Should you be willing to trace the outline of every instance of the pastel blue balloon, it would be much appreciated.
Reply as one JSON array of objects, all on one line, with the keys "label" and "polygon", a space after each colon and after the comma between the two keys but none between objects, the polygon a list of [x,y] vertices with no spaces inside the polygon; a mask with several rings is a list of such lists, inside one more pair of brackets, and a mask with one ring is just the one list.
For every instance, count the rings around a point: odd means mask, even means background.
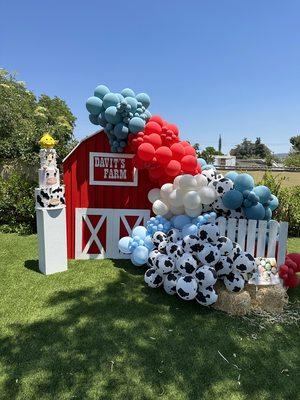
[{"label": "pastel blue balloon", "polygon": [[202,170],[206,170],[211,169],[216,170],[215,166],[211,164],[207,164],[203,166],[202,165]]},{"label": "pastel blue balloon", "polygon": [[126,97],[126,99],[125,99],[128,105],[129,104],[131,107],[130,111],[133,113],[135,113],[137,109],[137,100],[133,97]]},{"label": "pastel blue balloon", "polygon": [[131,119],[129,123],[129,128],[130,132],[135,133],[140,132],[138,131],[143,131],[145,127],[145,121],[139,117],[135,117]]},{"label": "pastel blue balloon", "polygon": [[223,197],[222,196],[222,201],[225,207],[229,209],[234,210],[238,208],[242,205],[244,199],[242,193],[239,191],[234,189],[225,193]]},{"label": "pastel blue balloon", "polygon": [[145,115],[145,119],[147,120],[151,118],[152,114],[147,110],[145,110],[143,114]]},{"label": "pastel blue balloon", "polygon": [[97,115],[89,114],[89,119],[91,123],[95,125],[99,125],[100,123],[99,124],[99,119]]},{"label": "pastel blue balloon", "polygon": [[254,180],[252,176],[248,174],[244,173],[242,174],[240,174],[235,178],[234,183],[234,188],[242,193],[246,190],[248,190],[252,191],[252,190],[254,187]]},{"label": "pastel blue balloon", "polygon": [[120,102],[121,102],[125,99],[124,98],[120,93],[116,93],[116,94],[118,97]]},{"label": "pastel blue balloon", "polygon": [[185,225],[182,230],[182,236],[184,237],[190,235],[197,235],[198,230],[197,225],[190,223],[186,225]]},{"label": "pastel blue balloon", "polygon": [[137,239],[145,239],[147,232],[146,228],[143,226],[139,226],[135,227],[132,231],[132,236],[133,238],[137,237]]},{"label": "pastel blue balloon", "polygon": [[132,256],[132,257],[136,264],[142,265],[146,263],[148,259],[149,255],[149,249],[145,246],[139,246],[133,251]]},{"label": "pastel blue balloon", "polygon": [[123,237],[119,240],[118,247],[121,252],[125,254],[129,254],[132,252],[129,250],[129,246],[131,238],[128,236],[124,237]]},{"label": "pastel blue balloon", "polygon": [[243,206],[247,208],[252,206],[253,205],[251,201],[250,200],[246,198],[243,202]]},{"label": "pastel blue balloon", "polygon": [[105,116],[105,112],[103,111],[102,111],[99,116],[98,118],[99,124],[103,127],[105,127],[107,123]]},{"label": "pastel blue balloon", "polygon": [[114,106],[109,106],[105,111],[105,117],[108,122],[113,124],[117,124],[121,122],[122,118],[121,116],[118,112],[117,108]]},{"label": "pastel blue balloon", "polygon": [[265,215],[264,220],[265,220],[269,221],[272,217],[272,209],[271,211],[270,207],[266,207],[265,210]]},{"label": "pastel blue balloon", "polygon": [[99,115],[102,110],[102,104],[103,106],[102,100],[95,96],[92,96],[91,98],[90,96],[86,102],[86,107],[89,112],[94,115]]},{"label": "pastel blue balloon", "polygon": [[119,102],[119,99],[117,95],[113,93],[107,93],[103,98],[103,106],[106,110],[109,107],[114,106],[116,107]]},{"label": "pastel blue balloon", "polygon": [[229,179],[233,182],[234,182],[236,178],[239,174],[235,171],[231,171],[227,173],[223,176],[228,179]]},{"label": "pastel blue balloon", "polygon": [[202,158],[198,158],[197,160],[198,164],[202,167],[206,165],[207,165],[207,164],[206,160]]},{"label": "pastel blue balloon", "polygon": [[151,251],[154,247],[154,245],[152,241],[152,237],[149,235],[147,235],[144,240],[144,245]]},{"label": "pastel blue balloon", "polygon": [[249,219],[258,220],[263,220],[265,217],[265,209],[261,203],[257,203],[257,204],[252,206],[248,208],[245,208],[243,209],[245,217]]},{"label": "pastel blue balloon", "polygon": [[259,185],[259,186],[254,187],[253,192],[259,197],[259,201],[263,204],[267,203],[267,201],[271,199],[271,192],[269,188],[263,185]]},{"label": "pastel blue balloon", "polygon": [[136,97],[137,101],[141,102],[144,107],[147,108],[149,107],[150,103],[150,97],[145,93],[140,93],[136,95]]},{"label": "pastel blue balloon", "polygon": [[278,198],[274,195],[272,193],[271,198],[271,200],[269,206],[270,210],[273,211],[278,207],[279,203]]},{"label": "pastel blue balloon", "polygon": [[255,203],[255,204],[259,201],[259,197],[256,195],[254,191],[250,191],[252,192],[249,192],[248,199],[249,200],[253,203]]},{"label": "pastel blue balloon", "polygon": [[191,218],[189,216],[185,215],[177,215],[179,216],[174,216],[172,219],[172,221],[174,228],[181,230],[186,225],[190,223],[191,223]]},{"label": "pastel blue balloon", "polygon": [[126,98],[127,97],[135,97],[135,94],[133,90],[129,88],[126,88],[121,91],[121,95]]},{"label": "pastel blue balloon", "polygon": [[102,100],[105,95],[110,92],[109,88],[107,86],[103,85],[98,85],[100,86],[97,86],[94,92],[94,96],[95,96],[101,99]]},{"label": "pastel blue balloon", "polygon": [[140,266],[144,264],[138,263],[136,262],[132,253],[130,259],[132,263],[132,264],[136,266]]}]

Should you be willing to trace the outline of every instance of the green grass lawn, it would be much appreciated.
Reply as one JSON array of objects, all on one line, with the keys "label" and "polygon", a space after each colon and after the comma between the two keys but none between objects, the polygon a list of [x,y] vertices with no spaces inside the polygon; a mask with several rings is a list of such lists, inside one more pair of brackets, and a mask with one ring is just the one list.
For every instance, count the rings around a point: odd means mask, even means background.
[{"label": "green grass lawn", "polygon": [[[78,399],[128,400],[132,399],[205,400],[252,399],[293,400],[299,398],[298,371],[300,342],[298,328],[294,325],[267,325],[263,323],[254,324],[242,318],[232,316],[166,295],[161,289],[155,290],[146,287],[143,282],[143,268],[133,267],[130,262],[96,261],[71,261],[67,272],[46,277],[38,272],[36,236],[23,237],[11,234],[0,234],[0,399],[49,399],[53,400]],[[291,240],[291,250],[300,250],[299,240]],[[219,352],[230,362],[228,363],[222,358]]]}]

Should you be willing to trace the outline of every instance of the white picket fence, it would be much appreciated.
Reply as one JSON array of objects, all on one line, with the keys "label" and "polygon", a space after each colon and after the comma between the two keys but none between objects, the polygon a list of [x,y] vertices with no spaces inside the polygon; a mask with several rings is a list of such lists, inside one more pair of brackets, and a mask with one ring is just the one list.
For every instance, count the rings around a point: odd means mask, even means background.
[{"label": "white picket fence", "polygon": [[243,249],[251,254],[255,257],[275,257],[279,266],[284,263],[287,245],[288,231],[288,222],[269,221],[269,225],[267,221],[261,221],[241,219],[227,219],[223,217],[219,217],[216,221],[220,229],[220,234],[228,237],[239,244]]}]

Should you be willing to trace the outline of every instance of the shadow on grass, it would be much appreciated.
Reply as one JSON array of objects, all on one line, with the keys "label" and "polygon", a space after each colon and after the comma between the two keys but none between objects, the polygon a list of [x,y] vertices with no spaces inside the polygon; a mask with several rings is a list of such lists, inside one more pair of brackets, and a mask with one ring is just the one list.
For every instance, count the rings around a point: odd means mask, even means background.
[{"label": "shadow on grass", "polygon": [[[252,333],[242,320],[197,305],[191,302],[185,303],[177,298],[166,295],[163,291],[150,289],[143,285],[139,276],[144,273],[125,260],[115,266],[119,269],[118,278],[105,286],[103,290],[88,287],[76,290],[66,290],[53,294],[48,300],[46,307],[51,310],[52,316],[46,319],[27,324],[12,325],[13,334],[0,338],[0,356],[5,367],[4,389],[0,397],[7,399],[21,398],[32,399],[137,399],[206,399],[223,398],[230,399],[231,395],[243,395],[247,398],[281,399],[296,398],[296,387],[290,384],[287,377],[279,374],[282,369],[292,369],[284,356],[284,351],[289,348],[290,343],[284,343],[285,338],[282,332],[271,331],[256,341],[251,341],[248,337]],[[229,359],[230,365],[219,355],[218,350]],[[291,372],[290,382],[296,381]],[[237,364],[241,371],[232,365]],[[244,341],[249,341],[248,347]]]},{"label": "shadow on grass", "polygon": [[24,263],[24,267],[28,269],[36,272],[41,273],[41,271],[39,269],[39,261],[37,260],[26,260]]}]

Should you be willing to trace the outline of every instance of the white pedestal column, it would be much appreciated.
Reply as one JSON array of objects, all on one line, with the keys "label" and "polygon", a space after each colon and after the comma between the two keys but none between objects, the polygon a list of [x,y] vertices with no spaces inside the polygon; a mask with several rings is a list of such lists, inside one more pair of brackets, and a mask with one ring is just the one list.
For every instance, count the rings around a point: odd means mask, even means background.
[{"label": "white pedestal column", "polygon": [[65,206],[60,206],[62,207],[49,209],[50,208],[44,208],[36,209],[37,227],[39,246],[39,269],[43,274],[48,275],[67,270],[67,254],[66,231],[66,213]]}]

